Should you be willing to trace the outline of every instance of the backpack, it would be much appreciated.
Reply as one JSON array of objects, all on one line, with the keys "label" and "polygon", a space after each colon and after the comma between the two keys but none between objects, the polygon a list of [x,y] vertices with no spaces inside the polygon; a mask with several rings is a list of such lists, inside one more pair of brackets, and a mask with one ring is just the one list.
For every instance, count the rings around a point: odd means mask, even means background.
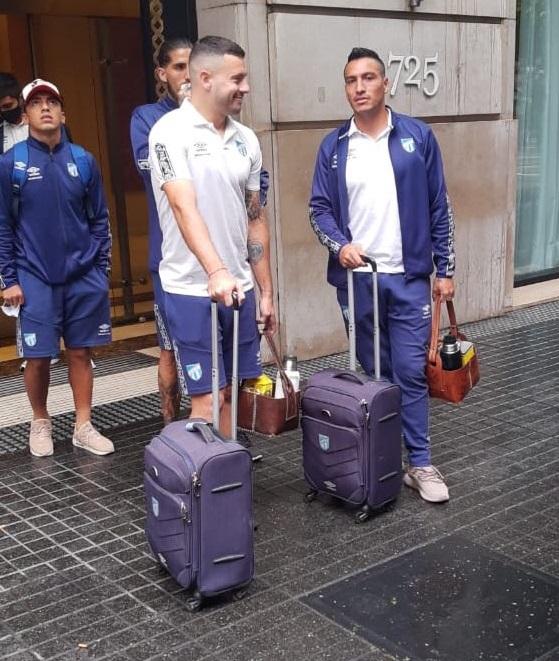
[{"label": "backpack", "polygon": [[[16,220],[19,216],[19,211],[21,191],[27,179],[27,169],[29,158],[28,145],[26,140],[15,144],[13,148],[14,156],[14,162],[12,174],[12,217]],[[69,144],[73,160],[77,168],[79,176],[86,190],[84,198],[84,206],[87,217],[90,222],[94,217],[93,207],[89,195],[89,186],[92,174],[90,164],[85,149],[78,145],[71,143]]]}]

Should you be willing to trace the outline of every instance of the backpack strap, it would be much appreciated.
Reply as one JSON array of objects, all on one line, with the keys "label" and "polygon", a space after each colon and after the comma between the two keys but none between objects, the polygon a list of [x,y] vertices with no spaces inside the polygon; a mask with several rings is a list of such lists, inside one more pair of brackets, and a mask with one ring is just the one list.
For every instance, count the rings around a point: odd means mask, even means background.
[{"label": "backpack strap", "polygon": [[13,155],[14,157],[12,173],[12,217],[17,220],[19,213],[21,190],[27,178],[27,170],[29,157],[27,141],[22,141],[15,144],[13,148]]},{"label": "backpack strap", "polygon": [[86,194],[84,198],[84,207],[89,221],[93,220],[94,216],[93,208],[89,193],[89,187],[92,175],[90,163],[87,153],[84,148],[79,145],[71,143],[69,145],[74,162],[76,165],[81,180],[86,190]]}]

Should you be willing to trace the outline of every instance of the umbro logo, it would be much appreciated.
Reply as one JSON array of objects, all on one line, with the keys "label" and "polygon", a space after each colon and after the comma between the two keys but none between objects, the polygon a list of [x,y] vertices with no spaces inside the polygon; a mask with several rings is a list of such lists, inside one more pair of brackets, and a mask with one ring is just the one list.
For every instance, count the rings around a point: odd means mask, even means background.
[{"label": "umbro logo", "polygon": [[32,167],[27,168],[27,177],[29,181],[37,180],[41,180],[43,178],[39,167],[34,166],[30,166]]}]

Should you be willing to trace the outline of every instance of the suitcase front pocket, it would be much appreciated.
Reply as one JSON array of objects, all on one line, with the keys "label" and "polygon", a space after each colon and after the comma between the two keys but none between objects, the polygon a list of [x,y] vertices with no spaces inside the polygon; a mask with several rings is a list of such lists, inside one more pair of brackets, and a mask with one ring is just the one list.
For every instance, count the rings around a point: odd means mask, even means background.
[{"label": "suitcase front pocket", "polygon": [[157,560],[164,566],[180,585],[188,587],[192,580],[192,552],[191,515],[188,494],[179,495],[168,492],[153,480],[150,475],[144,472],[144,490],[147,515],[146,522],[146,534],[148,541]]},{"label": "suitcase front pocket", "polygon": [[361,445],[362,430],[357,428],[343,427],[312,418],[303,416],[302,420],[303,438],[303,456],[305,472],[314,487],[321,491],[327,492],[339,498],[355,504],[362,504],[365,500],[364,476],[363,459]]}]

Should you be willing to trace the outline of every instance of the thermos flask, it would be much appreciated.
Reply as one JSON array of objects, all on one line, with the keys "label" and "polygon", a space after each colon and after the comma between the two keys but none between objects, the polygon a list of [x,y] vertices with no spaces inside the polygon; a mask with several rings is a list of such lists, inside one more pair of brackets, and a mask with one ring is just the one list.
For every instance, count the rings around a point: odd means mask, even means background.
[{"label": "thermos flask", "polygon": [[454,370],[459,369],[462,365],[462,360],[460,344],[457,338],[452,335],[444,335],[443,342],[440,352],[441,360],[443,369],[448,370]]}]

